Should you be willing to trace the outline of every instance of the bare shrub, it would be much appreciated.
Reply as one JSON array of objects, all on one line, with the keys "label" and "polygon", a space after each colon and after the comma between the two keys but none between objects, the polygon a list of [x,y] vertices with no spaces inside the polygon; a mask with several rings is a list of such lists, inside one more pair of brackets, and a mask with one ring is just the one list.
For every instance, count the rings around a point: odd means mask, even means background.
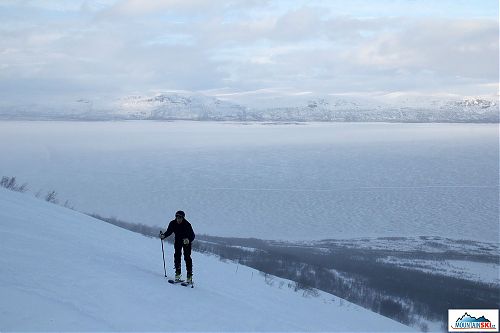
[{"label": "bare shrub", "polygon": [[27,191],[28,187],[27,183],[20,185],[17,182],[16,177],[11,177],[3,176],[1,180],[0,181],[0,187],[3,187],[10,190],[23,193]]}]

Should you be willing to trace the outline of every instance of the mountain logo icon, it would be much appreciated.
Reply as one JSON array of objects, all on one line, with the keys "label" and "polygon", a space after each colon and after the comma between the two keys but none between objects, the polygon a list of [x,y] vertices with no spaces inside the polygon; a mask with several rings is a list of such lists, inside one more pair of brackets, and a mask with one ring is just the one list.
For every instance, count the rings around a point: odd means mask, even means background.
[{"label": "mountain logo icon", "polygon": [[466,312],[463,316],[456,321],[457,323],[460,322],[490,322],[490,320],[486,319],[484,316],[484,315],[479,318],[478,318],[471,316]]},{"label": "mountain logo icon", "polygon": [[454,321],[450,315],[453,310],[449,310],[450,331],[459,331],[464,332],[464,331],[487,332],[498,332],[498,310],[496,310],[496,316],[492,317],[490,312],[486,313],[481,311],[490,311],[488,310],[473,310],[461,312],[461,314],[457,317],[456,315]]}]

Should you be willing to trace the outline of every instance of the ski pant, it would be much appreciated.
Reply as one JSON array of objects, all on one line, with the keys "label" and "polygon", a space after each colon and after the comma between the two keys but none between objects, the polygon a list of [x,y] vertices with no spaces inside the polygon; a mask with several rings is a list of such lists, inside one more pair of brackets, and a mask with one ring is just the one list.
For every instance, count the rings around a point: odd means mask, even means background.
[{"label": "ski pant", "polygon": [[186,245],[182,243],[174,243],[174,250],[175,248],[174,257],[174,262],[176,274],[181,274],[181,261],[182,251],[184,254],[184,259],[186,266],[187,275],[192,275],[192,270],[191,247],[191,243],[190,243]]}]

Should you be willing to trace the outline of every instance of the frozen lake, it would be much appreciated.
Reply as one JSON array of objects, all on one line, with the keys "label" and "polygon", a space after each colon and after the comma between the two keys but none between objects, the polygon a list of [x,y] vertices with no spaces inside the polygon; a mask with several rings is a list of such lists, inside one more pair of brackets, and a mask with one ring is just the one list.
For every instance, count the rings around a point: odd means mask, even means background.
[{"label": "frozen lake", "polygon": [[178,209],[185,210],[197,233],[216,235],[288,240],[389,236],[411,236],[426,235],[499,242],[499,169],[498,124],[418,124],[346,123],[270,124],[248,124],[197,122],[17,122],[1,121],[0,126],[0,176],[16,176],[21,183],[28,181],[31,193],[55,189],[61,201],[69,200],[78,210],[150,225],[164,226]]}]

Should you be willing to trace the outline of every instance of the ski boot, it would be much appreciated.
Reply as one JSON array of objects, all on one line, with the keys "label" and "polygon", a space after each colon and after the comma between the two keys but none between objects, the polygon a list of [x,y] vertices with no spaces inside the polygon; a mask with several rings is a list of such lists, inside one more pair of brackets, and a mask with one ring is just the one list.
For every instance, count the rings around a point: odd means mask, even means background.
[{"label": "ski boot", "polygon": [[193,284],[192,274],[188,274],[187,277],[186,281],[180,284],[186,287],[191,286],[189,287],[194,288],[194,282]]}]

